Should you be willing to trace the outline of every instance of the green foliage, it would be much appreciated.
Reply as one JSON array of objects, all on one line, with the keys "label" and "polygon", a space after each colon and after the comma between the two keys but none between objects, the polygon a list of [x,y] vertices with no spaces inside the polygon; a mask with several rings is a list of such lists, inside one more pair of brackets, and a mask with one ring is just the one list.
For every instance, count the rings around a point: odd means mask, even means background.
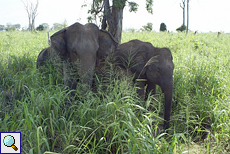
[{"label": "green foliage", "polygon": [[36,29],[38,31],[43,31],[44,30],[44,26],[43,25],[39,25]]},{"label": "green foliage", "polygon": [[113,6],[114,6],[119,9],[124,8],[125,4],[126,4],[127,0],[113,0]]},{"label": "green foliage", "polygon": [[138,8],[139,5],[137,3],[133,2],[128,2],[130,10],[129,8],[130,13],[131,12],[137,12]]},{"label": "green foliage", "polygon": [[153,14],[153,8],[152,10],[153,6],[153,0],[146,0],[146,8],[149,13]]},{"label": "green foliage", "polygon": [[[150,42],[157,47],[169,47],[172,53],[175,66],[174,75],[174,91],[171,123],[172,129],[167,133],[161,130],[163,122],[162,116],[164,107],[164,99],[158,86],[156,96],[149,96],[146,101],[141,100],[137,95],[131,79],[118,70],[110,63],[95,77],[93,91],[83,94],[79,85],[76,90],[76,100],[71,103],[69,99],[69,94],[63,84],[63,80],[51,66],[47,66],[44,74],[39,73],[36,69],[36,58],[40,51],[47,46],[47,34],[43,32],[34,33],[14,31],[16,32],[0,32],[0,102],[0,132],[22,132],[22,153],[112,153],[141,153],[145,154],[160,153],[229,153],[230,115],[229,105],[230,99],[230,85],[229,81],[230,73],[229,49],[230,35],[224,34],[219,38],[214,34],[190,34],[186,36],[182,33],[151,33],[147,32],[135,33],[123,33],[122,42],[126,42],[132,39],[138,39]],[[65,103],[70,103],[68,109]]]},{"label": "green foliage", "polygon": [[160,31],[167,31],[167,27],[165,23],[161,23],[160,26]]},{"label": "green foliage", "polygon": [[146,26],[142,26],[143,30],[146,31],[152,31],[152,25],[154,24],[150,23],[146,23],[148,24]]},{"label": "green foliage", "polygon": [[[103,12],[104,2],[106,0],[94,0],[92,4],[91,3],[91,7],[88,11],[88,15],[89,13],[90,15],[88,18],[87,16],[88,22],[91,22],[96,19],[97,15],[99,17],[100,21],[102,21],[102,17],[104,16]],[[139,7],[138,3],[134,2],[135,1],[119,0],[112,0],[112,4],[110,1],[111,6],[108,7],[116,7],[118,9],[122,9],[126,6],[128,6],[130,12],[137,12]],[[152,14],[153,12],[153,0],[146,0],[146,10],[150,13]],[[81,6],[86,8],[87,4],[85,4]],[[102,16],[100,13],[100,11],[103,14]],[[112,11],[111,13],[113,13]]]},{"label": "green foliage", "polygon": [[42,23],[44,24],[40,24],[36,29],[38,31],[49,30],[49,26],[48,23]]},{"label": "green foliage", "polygon": [[4,25],[0,25],[0,31],[4,31],[2,30],[9,31],[13,31],[18,30],[22,27],[21,26],[20,24],[14,24],[14,25],[10,23],[6,23],[8,24],[5,26]]},{"label": "green foliage", "polygon": [[66,20],[64,20],[63,23],[54,23],[52,28],[51,29],[56,31],[59,30],[60,30],[68,26],[68,24]]},{"label": "green foliage", "polygon": [[188,28],[184,25],[181,25],[180,27],[175,30],[178,31],[182,32],[186,30]]}]

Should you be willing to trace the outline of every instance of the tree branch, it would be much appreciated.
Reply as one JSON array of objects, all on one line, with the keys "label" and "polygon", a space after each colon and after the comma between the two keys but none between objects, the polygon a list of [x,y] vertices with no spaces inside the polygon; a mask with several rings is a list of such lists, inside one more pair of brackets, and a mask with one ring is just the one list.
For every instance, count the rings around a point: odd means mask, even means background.
[{"label": "tree branch", "polygon": [[183,10],[185,7],[185,0],[184,1],[182,0],[183,6],[182,6],[180,2],[180,6]]},{"label": "tree branch", "polygon": [[110,27],[113,23],[112,14],[111,15],[110,9],[110,5],[109,0],[104,0],[104,4],[105,2],[104,7],[104,15],[103,19],[104,17],[107,21]]},{"label": "tree branch", "polygon": [[37,12],[39,3],[39,0],[37,0],[37,2],[35,6],[34,6],[32,2],[28,2],[27,0],[25,1],[21,0],[22,4],[23,3],[27,13],[29,21],[29,29],[31,32],[34,28],[34,23],[35,19],[38,14]]},{"label": "tree branch", "polygon": [[93,8],[92,13],[93,11],[96,15],[101,12],[104,6],[104,2],[105,4],[104,0],[103,3],[100,9],[99,10],[95,9],[95,6],[96,4],[97,6],[96,7],[99,8],[99,7],[96,2],[94,1],[96,0],[93,0]]}]

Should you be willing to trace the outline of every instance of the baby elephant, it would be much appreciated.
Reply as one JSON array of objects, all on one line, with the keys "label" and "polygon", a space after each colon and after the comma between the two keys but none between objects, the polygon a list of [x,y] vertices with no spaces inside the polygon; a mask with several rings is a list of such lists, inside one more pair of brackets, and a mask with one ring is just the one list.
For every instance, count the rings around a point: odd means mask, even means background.
[{"label": "baby elephant", "polygon": [[[129,69],[134,74],[134,80],[140,88],[139,88],[138,92],[140,96],[144,98],[150,93],[155,94],[156,90],[156,85],[160,86],[164,95],[165,103],[164,120],[164,128],[167,129],[169,128],[169,124],[171,109],[173,89],[173,73],[174,65],[172,61],[172,56],[170,50],[167,48],[158,48],[154,47],[151,43],[145,42],[138,40],[131,40],[130,42],[124,43],[120,45],[118,50],[114,52],[114,63],[126,69]],[[145,87],[147,84],[146,93],[145,91]]]}]

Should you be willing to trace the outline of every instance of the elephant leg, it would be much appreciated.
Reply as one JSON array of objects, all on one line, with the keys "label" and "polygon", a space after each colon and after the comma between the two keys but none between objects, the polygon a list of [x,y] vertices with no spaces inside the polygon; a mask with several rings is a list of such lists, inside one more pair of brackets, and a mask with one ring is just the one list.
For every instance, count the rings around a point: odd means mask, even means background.
[{"label": "elephant leg", "polygon": [[[68,88],[68,90],[71,90],[76,89],[76,83],[73,79],[72,75],[71,75],[73,70],[70,68],[72,68],[70,63],[68,61],[64,61],[63,64],[63,70],[64,82],[64,86],[65,84]],[[71,92],[71,96],[73,96],[76,94],[73,92]]]},{"label": "elephant leg", "polygon": [[156,84],[152,83],[153,82],[149,82],[147,83],[146,94],[146,100],[149,94],[153,95],[156,94]]},{"label": "elephant leg", "polygon": [[164,92],[165,105],[164,118],[165,122],[164,120],[164,129],[167,129],[171,126],[169,125],[171,110],[172,106],[172,102],[173,88],[173,81],[171,80],[166,82],[165,82],[163,86],[161,87],[163,92]]},{"label": "elephant leg", "polygon": [[146,84],[146,82],[144,81],[136,81],[137,87],[138,87],[137,92],[140,97],[144,99],[145,97],[145,90],[144,92],[145,89],[144,88]]}]

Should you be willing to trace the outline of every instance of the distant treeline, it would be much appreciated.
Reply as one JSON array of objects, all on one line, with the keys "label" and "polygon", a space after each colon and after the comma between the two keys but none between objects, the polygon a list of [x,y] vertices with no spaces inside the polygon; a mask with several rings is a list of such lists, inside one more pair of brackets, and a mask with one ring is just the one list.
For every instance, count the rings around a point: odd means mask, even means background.
[{"label": "distant treeline", "polygon": [[[47,23],[43,23],[41,24],[37,27],[36,28],[37,31],[42,31],[57,30],[61,29],[68,26],[66,21],[62,22],[64,23],[54,23],[51,28],[50,25]],[[0,31],[16,31],[14,30],[21,31],[26,31],[30,29],[23,27],[22,28],[20,24],[14,24],[8,23],[5,25],[1,25],[0,23]]]},{"label": "distant treeline", "polygon": [[[68,26],[66,19],[63,23],[54,23],[51,28],[50,25],[47,23],[43,23],[39,25],[39,26],[35,28],[37,32],[38,31],[44,31],[55,30],[59,30]],[[28,31],[29,29],[30,28],[21,27],[21,25],[19,24],[14,24],[8,23],[5,25],[1,25],[0,23],[0,31],[14,31],[16,30],[21,31]],[[153,24],[151,23],[147,23],[147,25],[141,26],[143,27],[139,30],[142,31],[152,31],[153,27],[152,29]],[[163,31],[167,31],[167,27],[165,23],[161,23],[160,25],[160,29],[158,30]],[[186,26],[181,25],[180,27],[175,30],[179,32],[181,32],[186,30]]]}]

